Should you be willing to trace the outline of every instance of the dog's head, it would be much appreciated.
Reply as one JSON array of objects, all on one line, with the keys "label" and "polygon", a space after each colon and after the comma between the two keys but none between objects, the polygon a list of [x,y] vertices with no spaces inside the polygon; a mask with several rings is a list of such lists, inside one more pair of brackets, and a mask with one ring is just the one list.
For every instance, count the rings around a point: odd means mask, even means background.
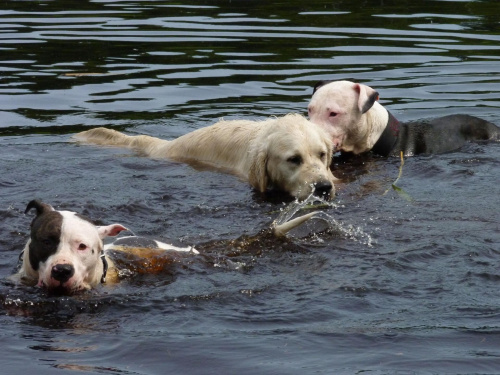
[{"label": "dog's head", "polygon": [[56,211],[52,206],[33,199],[27,206],[26,214],[32,209],[36,209],[36,215],[31,224],[31,233],[29,242],[25,249],[22,267],[25,275],[32,279],[39,280],[37,285],[52,290],[57,290],[67,293],[72,293],[80,290],[89,289],[97,285],[101,280],[105,267],[101,257],[103,250],[102,239],[108,236],[114,236],[127,229],[118,223],[107,226],[96,226],[88,219],[76,213],[68,211]]},{"label": "dog's head", "polygon": [[369,125],[369,121],[364,120],[363,117],[373,106],[378,99],[379,95],[375,90],[368,86],[348,81],[321,81],[314,88],[313,95],[309,104],[308,109],[309,119],[313,122],[321,126],[330,136],[336,150],[340,150],[358,153],[366,150],[360,150],[370,130]]},{"label": "dog's head", "polygon": [[269,187],[284,191],[299,199],[304,199],[313,191],[317,195],[328,197],[333,196],[335,179],[330,169],[332,154],[332,145],[326,132],[300,115],[296,114],[290,114],[271,121],[264,128],[262,132],[255,142],[255,146],[249,151],[252,162],[249,175],[249,182],[262,193]]}]

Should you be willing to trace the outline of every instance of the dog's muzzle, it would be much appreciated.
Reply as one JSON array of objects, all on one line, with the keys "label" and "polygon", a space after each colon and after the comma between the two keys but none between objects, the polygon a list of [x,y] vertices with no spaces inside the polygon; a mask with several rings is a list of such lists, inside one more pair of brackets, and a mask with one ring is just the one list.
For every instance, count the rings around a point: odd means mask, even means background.
[{"label": "dog's muzzle", "polygon": [[314,193],[312,193],[316,196],[322,197],[330,195],[332,192],[333,186],[331,182],[327,181],[321,181],[323,182],[319,182],[314,185]]}]

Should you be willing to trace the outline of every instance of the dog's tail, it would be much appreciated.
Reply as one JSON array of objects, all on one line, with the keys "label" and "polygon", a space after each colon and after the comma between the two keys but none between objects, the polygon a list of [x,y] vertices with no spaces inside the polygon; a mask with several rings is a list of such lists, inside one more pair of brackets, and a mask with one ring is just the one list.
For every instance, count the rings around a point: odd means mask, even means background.
[{"label": "dog's tail", "polygon": [[169,142],[154,137],[143,135],[133,136],[129,136],[115,130],[100,127],[81,132],[75,135],[75,139],[82,142],[90,143],[100,145],[119,146],[133,149],[144,153],[148,156],[156,156],[159,152],[160,147]]},{"label": "dog's tail", "polygon": [[281,237],[285,236],[288,232],[304,223],[314,216],[317,212],[313,212],[308,214],[298,217],[279,225],[273,225],[272,228],[273,232],[277,237]]}]

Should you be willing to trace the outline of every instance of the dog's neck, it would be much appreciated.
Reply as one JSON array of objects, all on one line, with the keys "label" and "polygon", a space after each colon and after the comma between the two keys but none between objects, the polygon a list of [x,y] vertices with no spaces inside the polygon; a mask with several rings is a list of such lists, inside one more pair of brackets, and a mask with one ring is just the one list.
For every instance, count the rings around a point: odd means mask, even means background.
[{"label": "dog's neck", "polygon": [[378,140],[374,145],[372,149],[372,153],[382,156],[388,156],[393,150],[398,138],[400,129],[400,124],[398,120],[388,111],[389,118],[386,126],[384,130],[380,136]]},{"label": "dog's neck", "polygon": [[87,276],[85,278],[84,283],[87,284],[91,288],[93,288],[100,284],[104,284],[107,283],[108,279],[114,277],[110,273],[114,265],[112,261],[102,251],[94,267],[88,270]]},{"label": "dog's neck", "polygon": [[104,252],[101,252],[99,259],[93,271],[94,272],[89,273],[89,277],[88,282],[93,288],[100,283],[102,284],[106,283],[109,270],[112,266],[109,262],[111,261],[106,257]]},{"label": "dog's neck", "polygon": [[388,156],[393,149],[398,137],[400,124],[398,120],[379,103],[376,103],[367,113],[368,119],[371,123],[371,133],[368,141],[368,145],[373,153],[383,156]]}]

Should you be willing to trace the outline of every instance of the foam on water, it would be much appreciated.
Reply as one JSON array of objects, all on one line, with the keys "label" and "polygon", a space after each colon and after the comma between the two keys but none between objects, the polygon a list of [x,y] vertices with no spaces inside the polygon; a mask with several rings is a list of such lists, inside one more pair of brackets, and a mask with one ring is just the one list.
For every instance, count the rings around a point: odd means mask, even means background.
[{"label": "foam on water", "polygon": [[[315,215],[309,220],[318,220],[327,225],[326,230],[338,232],[344,237],[365,245],[371,247],[374,242],[370,234],[364,232],[362,228],[354,224],[344,223],[336,219],[331,212],[340,208],[338,203],[328,201],[311,193],[306,199],[302,201],[296,200],[290,203],[286,206],[280,209],[281,213],[274,221],[272,225],[281,225],[293,219],[296,215],[302,211],[316,210]],[[309,236],[315,243],[322,242],[320,231],[315,231]],[[321,232],[326,231],[321,229]]]}]

